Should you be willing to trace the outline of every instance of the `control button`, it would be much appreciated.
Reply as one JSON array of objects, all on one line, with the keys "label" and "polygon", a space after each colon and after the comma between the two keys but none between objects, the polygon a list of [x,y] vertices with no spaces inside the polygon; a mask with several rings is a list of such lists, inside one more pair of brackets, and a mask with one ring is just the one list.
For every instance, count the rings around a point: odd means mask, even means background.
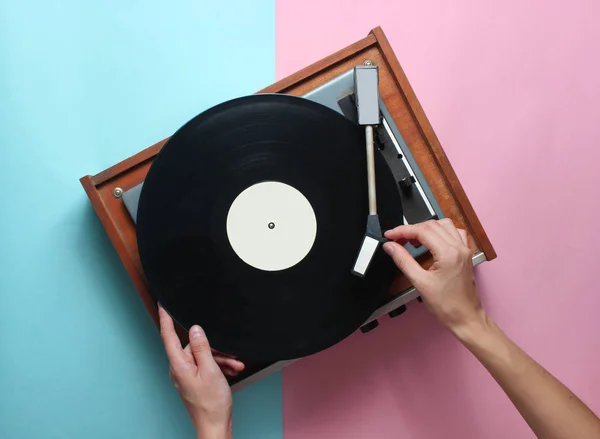
[{"label": "control button", "polygon": [[399,183],[398,183],[401,189],[406,190],[407,190],[412,187],[413,183],[415,183],[416,180],[415,180],[414,176],[408,176],[410,177],[406,177],[399,181]]}]

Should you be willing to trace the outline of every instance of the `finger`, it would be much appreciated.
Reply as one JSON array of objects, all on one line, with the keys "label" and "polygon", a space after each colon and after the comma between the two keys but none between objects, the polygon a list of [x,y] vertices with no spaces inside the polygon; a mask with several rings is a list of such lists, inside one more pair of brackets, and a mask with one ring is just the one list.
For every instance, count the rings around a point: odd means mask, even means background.
[{"label": "finger", "polygon": [[180,363],[185,360],[183,351],[180,340],[175,331],[173,321],[169,314],[160,305],[159,308],[160,331],[167,355],[172,365],[182,364]]},{"label": "finger", "polygon": [[458,229],[458,232],[462,241],[464,245],[468,246],[468,242],[467,233],[464,229]]},{"label": "finger", "polygon": [[[234,376],[245,369],[245,364],[242,362],[227,354],[222,353],[211,348],[212,355],[215,362],[221,369],[223,371],[227,369],[231,370],[235,375],[229,375]],[[191,360],[195,362],[196,361],[193,355],[190,343],[184,349],[185,354],[188,355]]]},{"label": "finger", "polygon": [[434,221],[426,221],[428,222],[412,225],[400,226],[392,230],[386,231],[384,235],[387,238],[395,241],[401,239],[415,240],[426,246],[434,256],[444,249],[450,244],[439,234],[437,229],[442,228]]},{"label": "finger", "polygon": [[450,234],[448,230],[442,225],[447,223],[447,219],[445,217],[444,219],[430,222],[431,229],[441,237],[447,244],[451,246],[455,246],[459,242],[457,238]]},{"label": "finger", "polygon": [[196,363],[195,359],[191,350],[191,345],[188,343],[184,349],[183,349],[186,360],[187,361],[190,363],[196,364]]},{"label": "finger", "polygon": [[235,356],[222,352],[216,349],[211,347],[211,351],[213,355],[213,357],[219,356],[232,358],[236,358]]},{"label": "finger", "polygon": [[222,367],[221,369],[222,373],[226,376],[233,377],[237,376],[239,373],[239,372],[230,368],[226,367]]},{"label": "finger", "polygon": [[421,246],[421,244],[420,242],[416,240],[399,239],[394,242],[396,242],[402,246],[406,246],[409,242],[413,247],[417,248]]},{"label": "finger", "polygon": [[383,247],[386,252],[393,260],[396,265],[413,284],[414,285],[420,283],[420,281],[427,273],[404,247],[395,242],[388,242],[383,245]]},{"label": "finger", "polygon": [[460,242],[461,242],[461,238],[459,233],[453,222],[450,218],[443,218],[442,220],[438,221],[438,223],[455,241]]},{"label": "finger", "polygon": [[209,343],[204,331],[200,326],[195,325],[190,328],[189,334],[190,340],[190,348],[199,369],[203,366],[214,362]]},{"label": "finger", "polygon": [[229,368],[237,372],[243,371],[245,367],[244,363],[240,361],[230,357],[225,357],[220,355],[216,355],[212,354],[215,361],[222,369],[225,367]]}]

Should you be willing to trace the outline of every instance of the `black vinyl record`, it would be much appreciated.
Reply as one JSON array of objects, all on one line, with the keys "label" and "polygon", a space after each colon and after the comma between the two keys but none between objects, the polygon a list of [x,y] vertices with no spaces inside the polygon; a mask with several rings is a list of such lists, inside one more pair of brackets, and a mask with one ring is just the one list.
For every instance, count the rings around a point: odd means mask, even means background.
[{"label": "black vinyl record", "polygon": [[[188,328],[197,323],[204,328],[213,348],[243,358],[271,361],[296,358],[314,353],[335,344],[355,331],[382,302],[397,271],[390,259],[379,249],[365,278],[354,277],[351,271],[365,232],[368,209],[365,143],[364,129],[329,108],[305,99],[283,95],[254,95],[223,103],[195,117],[174,134],[156,157],[147,175],[140,198],[137,219],[138,247],[143,268],[152,293],[178,323]],[[311,205],[316,221],[316,236],[306,256],[289,268],[269,271],[247,264],[234,250],[228,234],[228,215],[233,202],[246,189],[265,182],[280,182],[300,192]],[[383,157],[376,151],[378,211],[383,231],[402,223],[402,209],[398,187]],[[269,222],[260,227],[280,227]]]}]

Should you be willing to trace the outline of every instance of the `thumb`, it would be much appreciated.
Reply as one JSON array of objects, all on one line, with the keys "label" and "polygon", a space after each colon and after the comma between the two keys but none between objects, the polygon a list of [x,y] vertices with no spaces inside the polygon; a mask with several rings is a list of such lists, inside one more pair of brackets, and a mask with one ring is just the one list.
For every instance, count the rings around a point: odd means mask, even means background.
[{"label": "thumb", "polygon": [[384,244],[383,247],[384,251],[390,256],[396,265],[411,282],[415,287],[426,273],[426,272],[408,251],[408,250],[394,241],[391,241]]},{"label": "thumb", "polygon": [[212,355],[211,349],[207,338],[205,333],[201,327],[197,325],[193,325],[189,332],[190,348],[193,355],[197,365],[199,368],[208,361],[214,361]]}]

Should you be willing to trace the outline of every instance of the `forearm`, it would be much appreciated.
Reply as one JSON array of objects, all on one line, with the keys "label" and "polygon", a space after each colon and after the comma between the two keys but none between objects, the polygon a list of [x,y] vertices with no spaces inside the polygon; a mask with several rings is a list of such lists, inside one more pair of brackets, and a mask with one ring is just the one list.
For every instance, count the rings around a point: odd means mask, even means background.
[{"label": "forearm", "polygon": [[197,439],[232,439],[232,418],[231,407],[225,419],[212,419],[205,413],[198,413],[188,410],[195,430]]},{"label": "forearm", "polygon": [[480,361],[502,388],[537,436],[541,439],[596,439],[600,437],[600,421],[588,407],[574,394],[510,340],[491,319],[484,317],[478,321],[453,331],[458,338]]},{"label": "forearm", "polygon": [[215,427],[203,425],[201,425],[196,427],[195,426],[197,439],[232,439],[232,433],[231,424],[226,427],[219,426]]}]

